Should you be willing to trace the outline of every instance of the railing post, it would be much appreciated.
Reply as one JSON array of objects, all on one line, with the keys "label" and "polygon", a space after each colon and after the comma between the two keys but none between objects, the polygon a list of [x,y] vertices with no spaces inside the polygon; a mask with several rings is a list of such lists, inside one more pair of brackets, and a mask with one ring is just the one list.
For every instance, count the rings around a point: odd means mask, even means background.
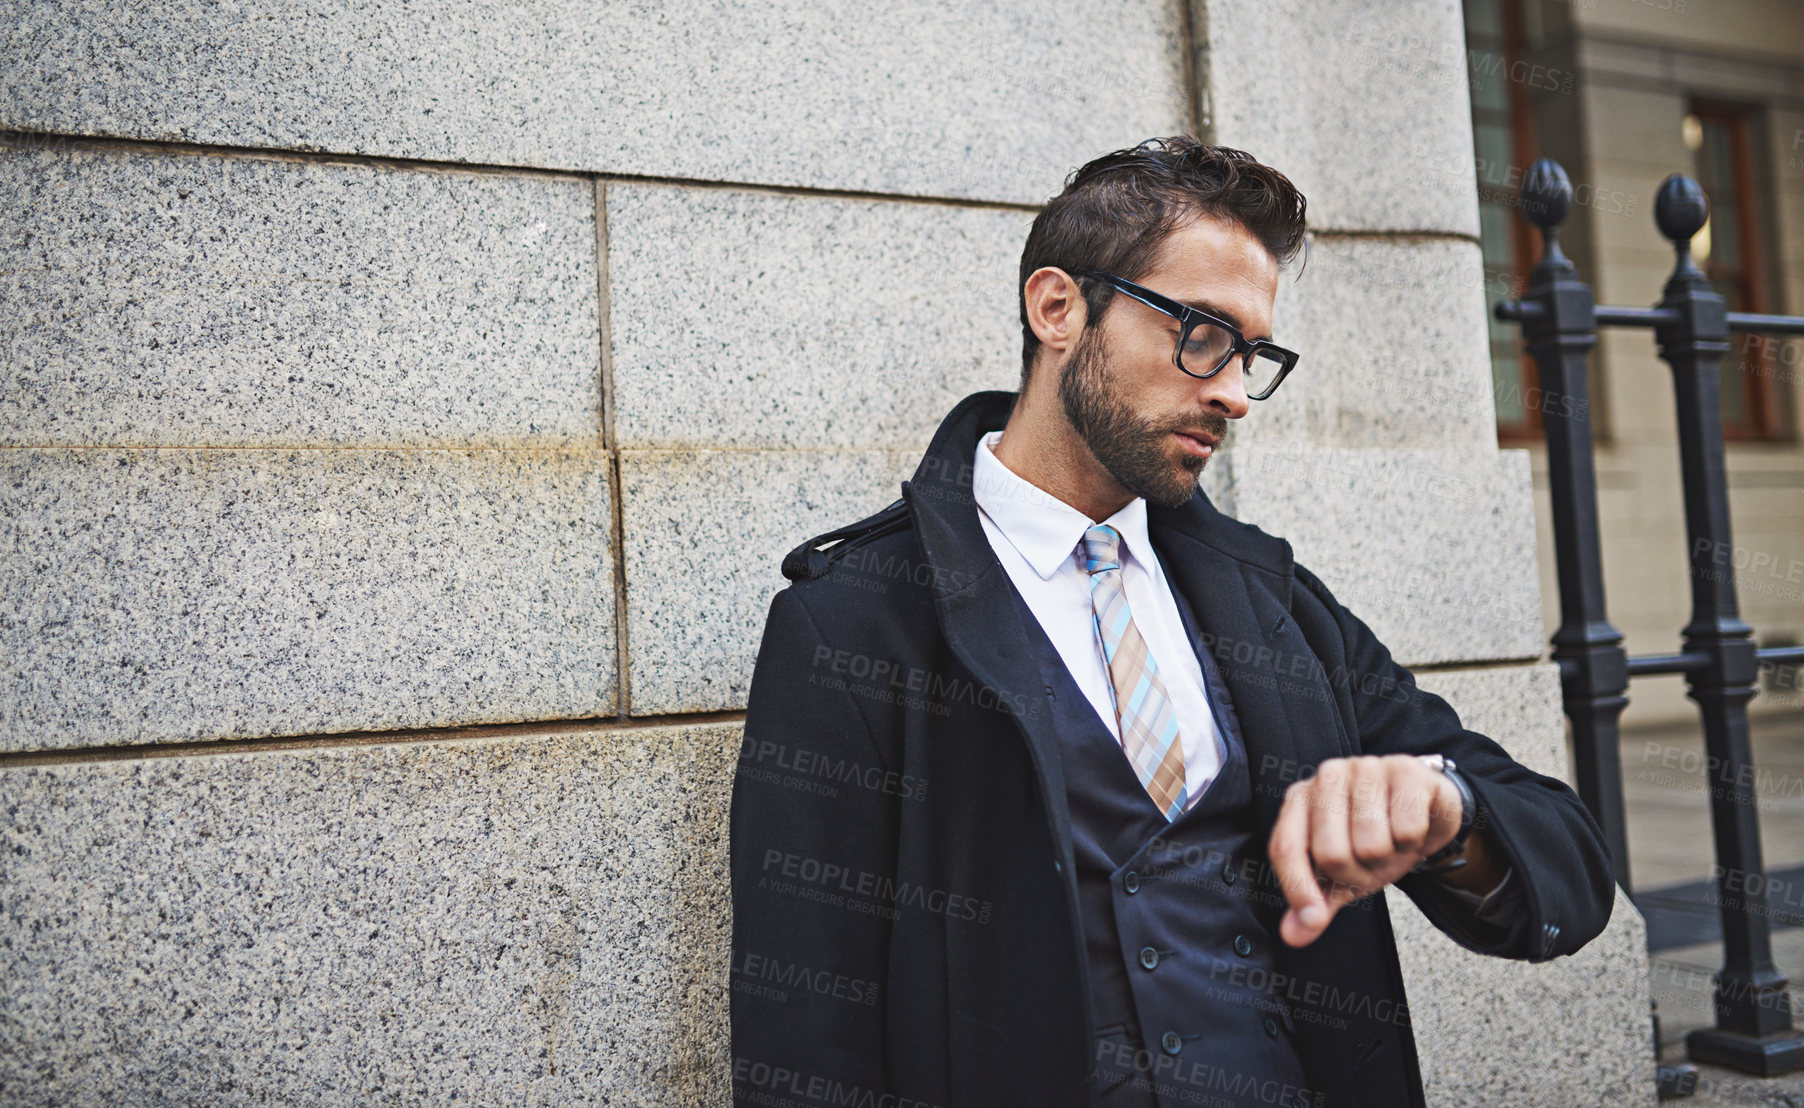
[{"label": "railing post", "polygon": [[1772,964],[1769,917],[1755,796],[1747,707],[1756,690],[1757,660],[1751,627],[1740,618],[1735,585],[1719,386],[1719,360],[1730,348],[1726,305],[1691,259],[1690,241],[1707,220],[1707,199],[1691,179],[1674,174],[1663,182],[1656,197],[1656,222],[1678,255],[1659,307],[1672,310],[1673,320],[1655,327],[1660,354],[1671,368],[1675,390],[1693,606],[1691,619],[1683,631],[1683,651],[1704,655],[1709,662],[1687,671],[1688,696],[1698,704],[1704,730],[1717,867],[1716,878],[1724,941],[1724,964],[1713,985],[1716,1028],[1692,1031],[1686,1041],[1692,1061],[1713,1062],[1765,1077],[1804,1067],[1804,1037],[1794,1031],[1787,980]]},{"label": "railing post", "polygon": [[1554,161],[1542,158],[1529,167],[1518,196],[1525,216],[1540,229],[1545,246],[1522,302],[1516,305],[1529,352],[1535,359],[1546,404],[1543,411],[1562,623],[1552,638],[1552,658],[1560,667],[1565,711],[1571,720],[1578,792],[1605,835],[1618,884],[1630,887],[1618,719],[1628,701],[1624,695],[1629,679],[1622,635],[1606,618],[1587,369],[1588,356],[1596,341],[1595,295],[1559,247],[1559,228],[1570,209],[1573,191],[1565,171]]}]

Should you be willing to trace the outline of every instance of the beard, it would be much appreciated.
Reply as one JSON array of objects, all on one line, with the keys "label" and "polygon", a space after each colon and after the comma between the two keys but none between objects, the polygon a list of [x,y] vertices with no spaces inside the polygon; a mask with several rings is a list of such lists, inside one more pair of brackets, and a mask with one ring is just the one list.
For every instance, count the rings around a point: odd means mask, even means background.
[{"label": "beard", "polygon": [[1143,419],[1134,411],[1109,364],[1098,327],[1087,329],[1060,372],[1059,391],[1065,416],[1096,459],[1121,487],[1153,504],[1168,508],[1182,507],[1195,493],[1198,477],[1209,459],[1175,448],[1168,439],[1173,431],[1204,432],[1219,441],[1226,433],[1226,418],[1209,414],[1198,418]]}]

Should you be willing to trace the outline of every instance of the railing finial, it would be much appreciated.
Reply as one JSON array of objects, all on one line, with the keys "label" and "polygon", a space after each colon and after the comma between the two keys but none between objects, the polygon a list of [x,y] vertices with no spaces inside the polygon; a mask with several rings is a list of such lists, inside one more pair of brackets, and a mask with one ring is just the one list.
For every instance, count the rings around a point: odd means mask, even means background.
[{"label": "railing finial", "polygon": [[1518,202],[1525,217],[1540,229],[1544,243],[1543,264],[1559,267],[1566,262],[1558,243],[1559,229],[1570,211],[1574,193],[1568,175],[1560,164],[1552,159],[1540,158],[1531,165],[1522,180],[1518,195]]},{"label": "railing finial", "polygon": [[1709,216],[1709,202],[1697,181],[1681,174],[1672,174],[1665,178],[1658,189],[1655,201],[1655,219],[1659,232],[1673,244],[1677,257],[1674,276],[1698,274],[1691,256],[1691,240],[1704,226]]},{"label": "railing finial", "polygon": [[1544,230],[1557,228],[1567,218],[1573,197],[1573,190],[1568,176],[1559,163],[1547,158],[1540,158],[1532,164],[1523,178],[1519,193],[1519,202],[1526,218]]}]

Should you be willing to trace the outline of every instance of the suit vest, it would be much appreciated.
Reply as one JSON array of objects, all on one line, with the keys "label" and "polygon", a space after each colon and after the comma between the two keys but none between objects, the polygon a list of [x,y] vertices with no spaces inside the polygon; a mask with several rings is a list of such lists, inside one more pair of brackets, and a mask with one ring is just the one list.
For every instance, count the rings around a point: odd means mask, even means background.
[{"label": "suit vest", "polygon": [[1227,689],[1208,649],[1198,649],[1199,631],[1186,597],[1172,590],[1188,638],[1202,666],[1209,703],[1226,749],[1220,770],[1202,797],[1174,821],[1167,822],[1141,784],[1118,743],[1083,693],[1013,583],[1009,587],[1039,660],[1061,752],[1072,830],[1082,929],[1096,1017],[1092,1079],[1100,1105],[1285,1108],[1322,1103],[1306,1085],[1292,1013],[1273,987],[1277,936],[1273,924],[1282,912],[1282,895],[1254,843],[1255,810],[1246,750]]}]

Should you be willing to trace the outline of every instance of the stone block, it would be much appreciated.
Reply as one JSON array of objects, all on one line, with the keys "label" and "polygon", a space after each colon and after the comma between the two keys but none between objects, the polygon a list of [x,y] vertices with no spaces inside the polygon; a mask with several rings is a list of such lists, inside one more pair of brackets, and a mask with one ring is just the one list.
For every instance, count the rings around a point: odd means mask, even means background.
[{"label": "stone block", "polygon": [[185,154],[0,147],[0,192],[9,215],[0,253],[0,438],[4,445],[216,446],[268,445],[571,445],[600,442],[600,378],[593,191],[588,181]]},{"label": "stone block", "polygon": [[1494,739],[1517,761],[1533,771],[1570,783],[1571,779],[1558,666],[1551,662],[1523,666],[1477,669],[1427,670],[1415,675],[1418,688],[1442,697],[1457,711],[1464,726]]},{"label": "stone block", "polygon": [[1236,449],[1211,462],[1228,470],[1211,480],[1230,483],[1234,515],[1292,543],[1297,561],[1317,574],[1348,609],[1365,621],[1404,665],[1536,658],[1543,646],[1528,456],[1519,450],[1480,454],[1419,450],[1286,449]]},{"label": "stone block", "polygon": [[1063,15],[1028,0],[958,7],[918,0],[886,4],[771,5],[745,0],[711,4],[599,4],[578,0],[460,0],[428,9],[394,0],[347,6],[326,0],[296,0],[268,19],[192,0],[25,0],[0,27],[0,128],[251,147],[1039,204],[1070,169],[1104,151],[1188,128],[1191,111],[1184,79],[1182,8],[1166,0],[1132,0]]},{"label": "stone block", "polygon": [[1405,896],[1390,887],[1385,894],[1391,911],[1428,1104],[1449,1108],[1488,1108],[1501,1104],[1542,1105],[1652,1106],[1655,1102],[1654,1061],[1645,928],[1638,910],[1620,888],[1607,930],[1574,954],[1538,964],[1488,957],[1463,949],[1428,923]]},{"label": "stone block", "polygon": [[124,450],[94,448],[0,450],[0,580],[9,610],[0,630],[0,750],[21,750],[391,729],[600,715],[616,707],[617,657],[606,455],[602,451]]},{"label": "stone block", "polygon": [[725,823],[740,728],[722,724],[677,728],[569,728],[447,741],[334,746],[0,768],[0,910],[0,1101],[17,1107],[126,1104],[638,1104],[687,1108],[728,1104],[727,993],[730,929]]},{"label": "stone block", "polygon": [[971,391],[1018,386],[1021,343],[1015,277],[1032,215],[1023,212],[694,188],[612,185],[606,191],[612,377],[618,442],[627,449],[704,447],[924,449],[945,413]]},{"label": "stone block", "polygon": [[[1459,0],[1361,0],[1335,9],[1331,17],[1306,0],[1252,4],[1194,3],[1199,81],[1208,110],[1205,125],[1213,141],[1244,149],[1290,176],[1309,200],[1310,225],[1325,231],[1403,231],[1478,235],[1478,208],[1473,189],[1473,144],[1463,15]],[[1270,79],[1248,77],[1254,58],[1277,68]]]},{"label": "stone block", "polygon": [[1299,363],[1272,398],[1253,403],[1246,417],[1233,425],[1228,447],[1302,443],[1345,448],[1436,448],[1471,451],[1495,450],[1497,398],[1493,392],[1484,298],[1487,280],[1479,246],[1462,241],[1400,240],[1316,235],[1305,270],[1282,277],[1274,318],[1274,340],[1301,353]]},{"label": "stone block", "polygon": [[781,557],[811,536],[851,523],[901,498],[900,483],[912,475],[920,459],[919,451],[622,451],[621,458],[623,532],[630,709],[636,715],[743,708],[771,597],[788,583],[780,574]]}]

